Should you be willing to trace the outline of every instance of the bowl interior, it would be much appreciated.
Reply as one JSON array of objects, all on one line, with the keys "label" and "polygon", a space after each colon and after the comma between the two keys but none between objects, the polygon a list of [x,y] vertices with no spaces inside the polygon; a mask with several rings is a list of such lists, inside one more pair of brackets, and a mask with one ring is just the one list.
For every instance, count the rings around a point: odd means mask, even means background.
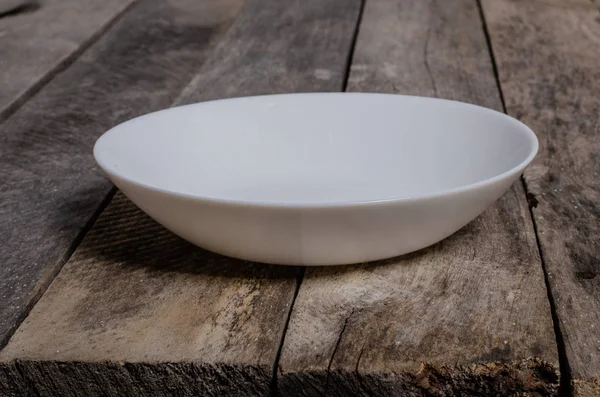
[{"label": "bowl interior", "polygon": [[267,203],[345,203],[427,196],[475,184],[506,173],[521,171],[537,152],[537,141],[533,133],[521,123],[503,114],[463,103],[425,98],[375,94],[303,94],[266,96],[216,101],[180,107],[143,116],[115,127],[98,140],[95,149],[96,159],[106,171],[135,182],[173,192],[217,199]]}]

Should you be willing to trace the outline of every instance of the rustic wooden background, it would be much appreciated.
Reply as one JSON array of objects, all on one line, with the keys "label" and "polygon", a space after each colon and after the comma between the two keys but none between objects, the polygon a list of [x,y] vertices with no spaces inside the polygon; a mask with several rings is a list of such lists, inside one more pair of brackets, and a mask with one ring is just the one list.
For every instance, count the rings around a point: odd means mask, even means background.
[{"label": "rustic wooden background", "polygon": [[[0,18],[0,382],[0,396],[140,395],[431,396],[455,395],[600,396],[600,14],[597,2],[584,0],[41,0],[37,4]],[[540,138],[540,153],[519,182],[489,210],[455,235],[432,247],[410,255],[376,263],[327,268],[267,266],[224,258],[190,245],[153,222],[113,188],[96,166],[91,153],[96,138],[115,124],[144,113],[179,104],[244,95],[315,91],[356,91],[413,94],[461,100],[506,112],[530,125]]]}]

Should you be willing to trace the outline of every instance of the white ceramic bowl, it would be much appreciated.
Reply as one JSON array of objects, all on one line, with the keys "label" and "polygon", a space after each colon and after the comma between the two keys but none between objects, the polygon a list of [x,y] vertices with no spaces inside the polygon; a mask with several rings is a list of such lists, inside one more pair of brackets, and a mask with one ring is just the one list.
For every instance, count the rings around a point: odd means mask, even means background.
[{"label": "white ceramic bowl", "polygon": [[171,231],[201,247],[228,256],[266,263],[309,265],[348,264],[393,257],[426,247],[450,235],[472,220],[503,194],[520,175],[537,153],[538,143],[534,133],[522,123],[501,113],[477,106],[446,100],[395,95],[347,93],[315,93],[261,96],[207,102],[164,110],[128,121],[110,130],[97,141],[94,152],[97,161],[113,182],[140,208]]}]

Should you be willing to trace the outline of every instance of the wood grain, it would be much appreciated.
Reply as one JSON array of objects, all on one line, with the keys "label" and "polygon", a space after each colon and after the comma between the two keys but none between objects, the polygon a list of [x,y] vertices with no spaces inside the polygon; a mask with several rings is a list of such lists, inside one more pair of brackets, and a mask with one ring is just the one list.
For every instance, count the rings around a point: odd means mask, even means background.
[{"label": "wood grain", "polygon": [[[0,238],[3,242],[0,259],[0,348],[4,344],[72,251],[71,246],[113,186],[99,171],[92,157],[92,147],[96,138],[115,124],[143,113],[169,106],[197,70],[211,44],[211,40],[221,32],[242,4],[238,1],[216,1],[199,4],[190,0],[163,1],[149,0],[133,7],[118,24],[65,71],[57,76],[33,98],[0,126]],[[213,20],[206,21],[207,13]]]},{"label": "wood grain", "polygon": [[540,151],[535,161],[525,174],[528,192],[535,202],[533,212],[544,261],[559,322],[569,369],[574,381],[576,395],[600,395],[600,244],[600,75],[600,15],[594,5],[585,0],[571,0],[568,7],[545,3],[496,0],[483,3],[499,71],[499,77],[508,113],[530,125],[540,138]]},{"label": "wood grain", "polygon": [[0,82],[0,123],[10,113],[19,106],[44,84],[49,81],[56,72],[68,64],[106,30],[115,19],[136,0],[45,0],[31,3],[23,9],[0,18]]},{"label": "wood grain", "polygon": [[211,58],[182,94],[178,103],[186,103],[239,96],[295,92],[340,91],[343,87],[349,50],[360,6],[360,0],[341,1],[337,0],[313,1],[289,0],[275,6],[275,0],[259,1],[248,1],[243,14],[216,50],[215,56]]},{"label": "wood grain", "polygon": [[170,390],[187,395],[264,395],[268,393],[274,362],[296,284],[296,268],[245,263],[206,252],[180,239],[154,222],[119,193],[100,217],[83,242],[0,355],[2,361],[21,360],[3,368],[15,366],[26,381],[14,383],[19,386],[33,384],[34,390],[43,390],[55,396],[77,392],[94,396],[110,390],[115,395],[156,395]]},{"label": "wood grain", "polygon": [[[267,395],[270,391],[274,366],[297,285],[297,268],[259,265],[229,259],[192,247],[153,222],[122,197],[117,195],[0,355],[0,378],[13,380],[5,392],[15,394],[33,392],[44,394],[129,395]],[[249,0],[214,54],[200,74],[209,74],[215,79],[196,78],[176,103],[185,103],[210,96],[248,94],[261,92],[298,91],[341,90],[360,2],[343,0],[265,1]],[[309,54],[300,67],[294,57],[285,63],[285,55],[270,52],[271,48],[285,48],[290,54]],[[274,59],[281,59],[281,70],[266,77],[264,67]],[[327,79],[315,71],[325,64],[331,73]],[[229,62],[242,66],[238,69],[229,68]]]},{"label": "wood grain", "polygon": [[[485,213],[453,236],[429,248],[410,255],[377,263],[337,268],[308,268],[294,306],[279,365],[279,389],[282,396],[345,395],[403,396],[488,395],[556,395],[559,380],[558,359],[552,319],[533,227],[522,185],[518,183]],[[366,4],[353,60],[348,88],[353,91],[371,91],[426,95],[463,100],[500,110],[502,106],[476,2],[471,0],[443,1],[369,0]]]}]

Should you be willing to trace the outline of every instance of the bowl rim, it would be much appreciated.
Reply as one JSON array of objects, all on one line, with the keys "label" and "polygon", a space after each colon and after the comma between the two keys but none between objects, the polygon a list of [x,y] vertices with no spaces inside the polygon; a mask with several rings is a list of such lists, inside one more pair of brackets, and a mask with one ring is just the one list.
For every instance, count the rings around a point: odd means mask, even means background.
[{"label": "bowl rim", "polygon": [[[306,92],[297,93],[254,95],[226,98],[176,106],[138,116],[118,124],[108,130],[97,139],[93,148],[93,154],[96,162],[106,174],[138,187],[171,196],[216,204],[250,207],[312,209],[318,208],[351,207],[414,202],[449,197],[473,190],[481,189],[521,173],[530,164],[537,154],[539,149],[539,141],[532,129],[522,122],[502,112],[481,106],[465,102],[440,98],[397,94],[369,92]],[[104,139],[115,129],[129,123],[149,116],[180,109],[218,102],[290,96],[375,96],[402,97],[407,99],[446,103],[446,105],[471,107],[476,111],[498,115],[522,131],[526,136],[531,144],[531,150],[527,157],[520,163],[514,167],[502,173],[480,181],[450,189],[442,190],[438,192],[417,195],[391,198],[353,201],[319,202],[284,202],[232,199],[215,197],[182,192],[158,187],[147,183],[141,182],[116,172],[103,161],[98,149],[100,142]]]}]

